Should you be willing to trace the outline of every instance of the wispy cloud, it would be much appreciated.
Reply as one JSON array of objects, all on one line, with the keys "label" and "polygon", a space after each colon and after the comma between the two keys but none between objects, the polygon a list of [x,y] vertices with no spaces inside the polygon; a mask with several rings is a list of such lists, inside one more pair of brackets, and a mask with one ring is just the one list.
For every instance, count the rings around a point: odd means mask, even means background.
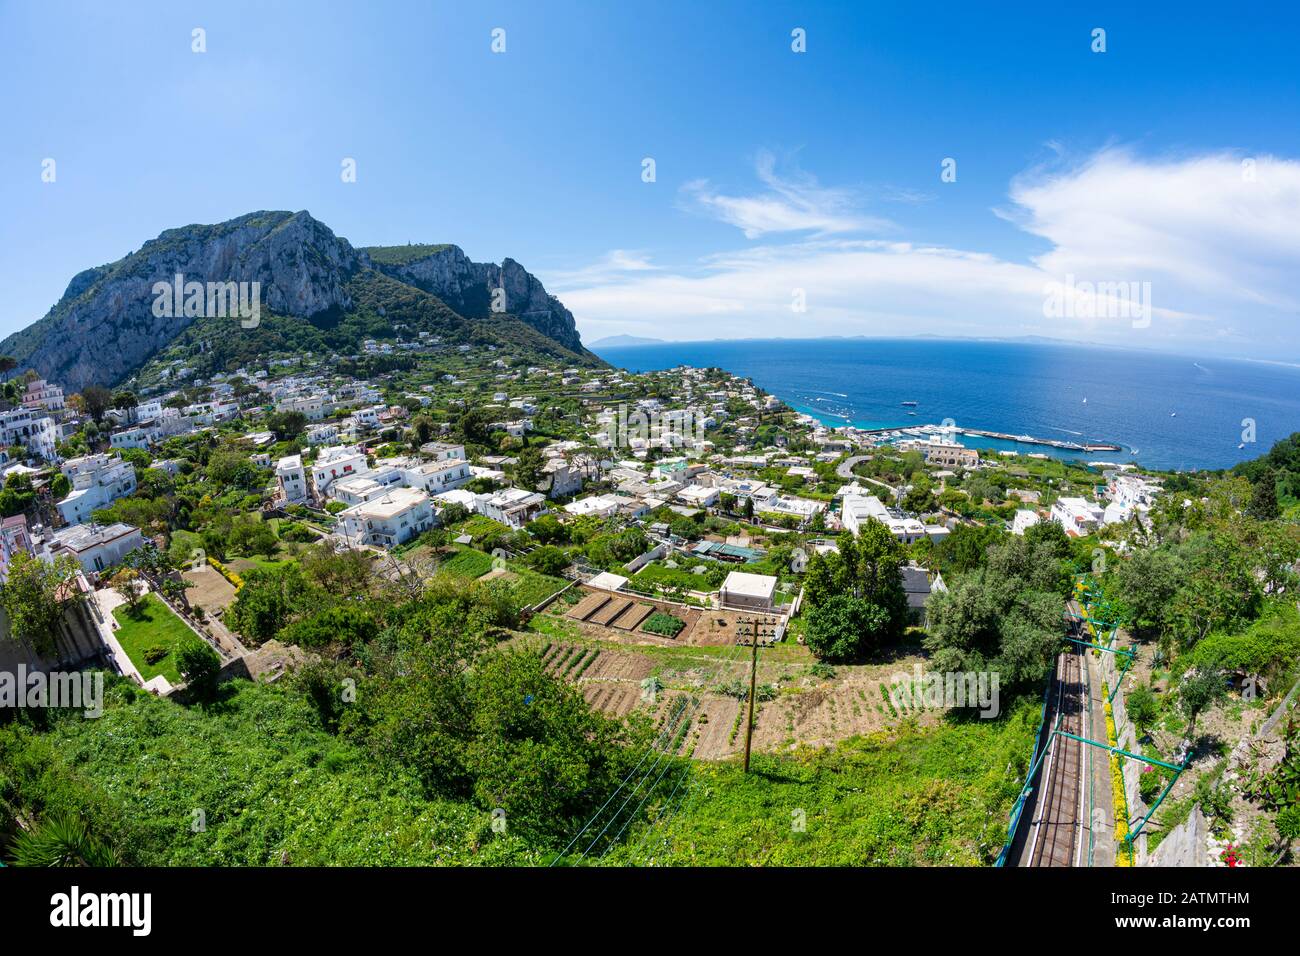
[{"label": "wispy cloud", "polygon": [[637,250],[614,249],[607,252],[597,262],[577,270],[567,271],[553,271],[547,273],[547,287],[555,291],[586,286],[593,283],[611,281],[625,275],[657,271],[659,267],[653,264],[646,254]]},{"label": "wispy cloud", "polygon": [[747,238],[755,239],[771,234],[806,232],[825,235],[854,232],[891,230],[895,226],[886,219],[861,215],[856,211],[857,199],[849,189],[824,187],[811,175],[796,169],[778,173],[775,155],[768,151],[760,151],[755,162],[756,176],[765,189],[752,195],[727,195],[714,188],[707,180],[695,180],[682,186],[682,200],[685,207],[738,227]]}]

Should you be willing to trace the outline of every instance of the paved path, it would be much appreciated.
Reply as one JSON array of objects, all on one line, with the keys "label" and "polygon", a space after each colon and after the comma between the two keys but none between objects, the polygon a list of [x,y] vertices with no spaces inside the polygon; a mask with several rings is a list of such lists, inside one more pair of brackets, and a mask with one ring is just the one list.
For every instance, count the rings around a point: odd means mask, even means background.
[{"label": "paved path", "polygon": [[[1115,862],[1114,804],[1110,771],[1109,754],[1099,748],[1086,747],[1087,771],[1085,781],[1089,810],[1084,835],[1090,845],[1085,851],[1086,866],[1113,867]],[[1107,737],[1099,660],[1091,650],[1085,650],[1089,679],[1089,719],[1087,736],[1093,741],[1106,742]]]}]

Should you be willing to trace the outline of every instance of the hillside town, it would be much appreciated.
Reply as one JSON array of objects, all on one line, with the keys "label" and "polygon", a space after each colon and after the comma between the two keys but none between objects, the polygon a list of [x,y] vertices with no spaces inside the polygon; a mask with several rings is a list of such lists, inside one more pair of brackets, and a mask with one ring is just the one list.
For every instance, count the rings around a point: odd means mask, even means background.
[{"label": "hillside town", "polygon": [[[1101,697],[1070,703],[1074,739],[1091,734],[1147,754],[1106,772],[1076,749],[1067,758],[1115,803],[1097,807],[1094,851],[1104,865],[1165,864],[1201,840],[1199,854],[1222,861],[1237,840],[1272,853],[1270,816],[1244,795],[1236,831],[1191,803],[1223,765],[1192,750],[1195,719],[1225,691],[1218,677],[1195,699],[1168,663],[1214,628],[1273,627],[1300,556],[1267,478],[1177,473],[1029,448],[1063,444],[1023,436],[1015,451],[948,421],[878,429],[828,425],[722,369],[682,367],[636,374],[597,362],[557,364],[519,347],[453,342],[396,327],[390,340],[364,339],[356,351],[281,353],[225,371],[165,352],[113,390],[92,386],[75,393],[12,365],[3,386],[0,512],[0,669],[102,671],[168,706],[187,706],[284,683],[276,706],[310,700],[325,728],[339,726],[327,686],[363,679],[372,697],[396,708],[409,653],[435,668],[413,687],[419,700],[443,686],[439,670],[461,652],[447,642],[467,627],[483,658],[566,690],[588,720],[621,733],[653,733],[646,752],[734,768],[816,747],[847,755],[862,740],[954,733],[945,715],[967,710],[988,721],[984,747],[999,749],[1027,789],[967,785],[1006,825],[1003,849],[944,823],[943,860],[1056,866],[1079,845],[1036,838],[1078,808],[1068,793],[1029,810],[1033,724],[1046,668],[1050,687],[1124,686],[1115,725]],[[537,863],[580,819],[543,820],[532,798],[495,798],[540,829],[511,859]],[[1290,665],[1284,646],[1271,650],[1232,682],[1277,681]],[[388,766],[390,744],[365,723],[348,732]],[[1167,634],[1144,664],[1118,643],[1140,634]],[[1125,824],[1171,792],[1179,799],[1146,831]],[[1259,566],[1249,548],[1276,527],[1276,562]],[[617,862],[645,862],[638,843],[600,842]],[[423,767],[416,742],[398,746],[400,766]],[[1063,641],[1108,652],[1097,661],[1060,649]],[[1223,675],[1236,652],[1222,648],[1206,673]],[[1140,759],[1180,772],[1140,775]],[[713,851],[733,863],[741,849],[727,842]],[[1220,581],[1210,603],[1202,575]],[[886,813],[876,797],[859,812]],[[196,847],[173,859],[208,859]],[[1254,568],[1224,580],[1224,567]]]},{"label": "hillside town", "polygon": [[[597,524],[608,533],[636,529],[645,548],[605,567],[578,549],[549,560],[551,574],[627,594],[676,595],[705,607],[725,607],[743,579],[752,591],[744,605],[787,616],[796,605],[802,560],[837,550],[836,536],[878,521],[908,551],[908,597],[919,614],[931,590],[945,587],[933,550],[959,530],[994,525],[1019,535],[1040,522],[1054,522],[1073,538],[1116,526],[1138,526],[1160,492],[1160,480],[1127,465],[1066,466],[1043,455],[982,454],[962,444],[953,425],[881,433],[827,426],[725,372],[684,367],[643,376],[606,368],[549,369],[423,336],[394,344],[365,340],[360,354],[330,356],[332,364],[399,350],[429,359],[420,372],[357,378],[322,372],[311,355],[198,379],[182,362],[160,366],[142,391],[93,389],[74,396],[31,372],[11,379],[0,419],[0,475],[6,495],[0,581],[19,552],[50,562],[67,555],[77,564],[76,588],[85,594],[112,593],[110,582],[146,546],[174,552],[178,540],[212,540],[203,528],[160,518],[150,504],[237,457],[240,494],[209,490],[232,502],[235,519],[278,524],[332,549],[367,552],[393,568],[447,548],[472,550],[507,534],[510,560],[522,560],[548,541],[530,528]],[[99,655],[123,674],[137,670],[113,645],[108,617],[100,614]],[[225,656],[240,644],[235,634],[218,641],[211,619],[195,628]],[[194,613],[182,591],[163,599],[190,620]],[[224,548],[203,561],[250,558]]]}]

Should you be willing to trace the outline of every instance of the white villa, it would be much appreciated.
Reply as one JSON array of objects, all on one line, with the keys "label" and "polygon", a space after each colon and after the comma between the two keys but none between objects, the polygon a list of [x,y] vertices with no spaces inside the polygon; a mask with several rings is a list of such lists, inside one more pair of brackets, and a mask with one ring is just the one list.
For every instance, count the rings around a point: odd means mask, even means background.
[{"label": "white villa", "polygon": [[390,548],[403,543],[433,527],[435,519],[431,500],[427,494],[417,489],[399,487],[388,490],[381,496],[349,508],[339,514],[339,533],[350,546],[357,547],[367,545],[384,548]]},{"label": "white villa", "polygon": [[136,488],[136,476],[134,466],[120,458],[102,453],[71,459],[64,463],[61,470],[71,483],[73,490],[57,506],[60,515],[67,524],[79,524],[89,520],[93,511],[106,506],[116,499],[133,493]]}]

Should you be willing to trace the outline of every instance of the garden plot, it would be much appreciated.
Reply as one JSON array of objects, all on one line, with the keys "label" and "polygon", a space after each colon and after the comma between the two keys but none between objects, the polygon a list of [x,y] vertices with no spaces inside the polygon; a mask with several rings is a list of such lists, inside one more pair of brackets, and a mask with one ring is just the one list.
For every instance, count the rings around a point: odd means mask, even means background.
[{"label": "garden plot", "polygon": [[723,759],[743,749],[743,725],[733,740],[730,733],[736,725],[736,717],[742,706],[741,702],[733,698],[709,696],[703,699],[694,724],[700,734],[692,755],[694,759],[709,760]]},{"label": "garden plot", "polygon": [[641,691],[638,686],[625,683],[584,683],[582,687],[583,696],[592,708],[610,716],[624,716],[636,708],[641,702]]}]

